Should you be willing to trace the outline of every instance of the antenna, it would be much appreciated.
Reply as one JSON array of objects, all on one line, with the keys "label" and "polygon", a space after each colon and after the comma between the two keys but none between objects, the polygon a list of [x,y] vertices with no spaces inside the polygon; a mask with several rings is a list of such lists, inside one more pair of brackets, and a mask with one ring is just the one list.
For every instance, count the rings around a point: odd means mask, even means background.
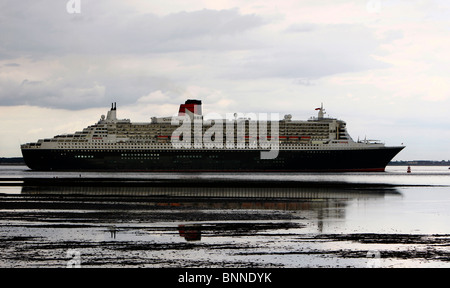
[{"label": "antenna", "polygon": [[320,108],[316,108],[316,110],[319,110],[318,115],[318,119],[320,120],[324,118],[324,114],[326,114],[325,109],[323,107],[323,103],[322,101],[321,106]]}]

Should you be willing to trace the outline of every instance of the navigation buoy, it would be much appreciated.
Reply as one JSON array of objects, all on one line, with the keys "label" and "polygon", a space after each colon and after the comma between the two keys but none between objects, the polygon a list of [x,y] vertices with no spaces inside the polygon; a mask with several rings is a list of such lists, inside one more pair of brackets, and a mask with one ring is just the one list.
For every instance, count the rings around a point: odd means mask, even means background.
[{"label": "navigation buoy", "polygon": [[411,173],[411,168],[412,167],[408,166],[407,171],[407,173]]}]

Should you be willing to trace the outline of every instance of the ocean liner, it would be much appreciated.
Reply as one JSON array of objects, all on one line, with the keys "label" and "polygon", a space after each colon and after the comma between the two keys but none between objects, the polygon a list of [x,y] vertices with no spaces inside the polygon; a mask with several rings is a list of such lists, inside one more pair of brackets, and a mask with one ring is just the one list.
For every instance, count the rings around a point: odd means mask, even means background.
[{"label": "ocean liner", "polygon": [[72,134],[58,135],[49,139],[41,139],[36,142],[20,145],[26,165],[33,170],[58,171],[127,171],[230,172],[299,172],[306,171],[329,172],[364,171],[384,171],[386,166],[394,156],[402,150],[404,146],[386,146],[378,141],[368,140],[354,141],[348,134],[345,121],[326,117],[324,107],[316,108],[318,115],[307,120],[293,120],[291,115],[285,115],[283,119],[268,119],[255,114],[250,117],[239,117],[236,113],[230,118],[203,119],[201,100],[188,100],[179,107],[178,116],[162,117],[152,117],[151,122],[141,123],[133,123],[128,119],[117,119],[117,107],[114,102],[106,116],[102,115],[97,123]]}]

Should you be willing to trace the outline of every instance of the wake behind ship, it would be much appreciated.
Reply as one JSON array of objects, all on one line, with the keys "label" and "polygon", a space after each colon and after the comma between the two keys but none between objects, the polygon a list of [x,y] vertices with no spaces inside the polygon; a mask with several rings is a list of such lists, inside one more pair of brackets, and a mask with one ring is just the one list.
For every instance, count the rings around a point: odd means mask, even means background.
[{"label": "wake behind ship", "polygon": [[384,171],[386,166],[394,156],[402,150],[404,146],[388,146],[376,141],[353,141],[347,131],[345,121],[324,117],[325,112],[323,107],[317,108],[319,115],[306,121],[292,120],[291,115],[285,115],[283,120],[259,120],[244,118],[205,120],[202,114],[202,102],[198,100],[187,100],[179,109],[178,116],[162,117],[152,117],[151,122],[141,123],[133,123],[128,119],[118,119],[116,104],[112,105],[106,116],[102,115],[97,123],[72,134],[58,135],[50,139],[41,139],[34,143],[22,144],[21,148],[25,163],[33,170],[56,171],[113,171],[190,172],[301,172],[305,171],[330,172],[363,171]]}]

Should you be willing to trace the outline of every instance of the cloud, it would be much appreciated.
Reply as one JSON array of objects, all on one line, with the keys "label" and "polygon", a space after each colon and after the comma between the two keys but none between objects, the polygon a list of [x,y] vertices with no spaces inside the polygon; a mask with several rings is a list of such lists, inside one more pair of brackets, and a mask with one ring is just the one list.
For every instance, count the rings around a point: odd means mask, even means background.
[{"label": "cloud", "polygon": [[72,109],[83,109],[97,106],[112,101],[127,104],[134,103],[143,96],[156,91],[162,91],[169,94],[172,99],[178,99],[184,92],[183,86],[187,86],[192,73],[207,68],[201,61],[196,63],[190,62],[190,57],[203,57],[206,52],[216,59],[222,59],[220,54],[239,49],[248,49],[256,44],[246,40],[245,32],[265,25],[264,18],[251,14],[242,15],[238,9],[218,10],[203,9],[195,11],[173,13],[161,16],[149,13],[140,13],[119,1],[82,1],[82,14],[69,14],[61,1],[51,0],[27,3],[12,1],[2,2],[2,22],[8,25],[0,25],[0,34],[2,38],[0,45],[0,67],[5,67],[0,72],[0,105],[20,105],[24,104],[45,107]]},{"label": "cloud", "polygon": [[3,65],[6,67],[19,67],[20,65],[21,64],[13,63],[7,63]]},{"label": "cloud", "polygon": [[2,23],[7,25],[0,25],[0,34],[2,38],[0,45],[0,51],[4,51],[3,59],[26,55],[38,57],[61,55],[73,53],[82,54],[119,54],[136,53],[143,54],[174,51],[218,49],[219,47],[242,46],[242,41],[221,41],[221,37],[228,36],[233,37],[253,28],[259,27],[265,23],[261,17],[254,15],[241,15],[238,9],[220,10],[212,10],[204,9],[199,11],[174,13],[163,16],[159,16],[151,13],[141,14],[127,6],[119,1],[82,1],[82,14],[71,14],[67,13],[64,1],[57,0],[33,1],[28,3],[13,1],[5,1],[2,6]]},{"label": "cloud", "polygon": [[[318,79],[332,74],[354,72],[383,67],[382,62],[375,60],[372,56],[384,40],[377,39],[373,30],[361,24],[318,24],[299,21],[281,29],[276,20],[251,13],[243,14],[237,8],[217,10],[204,9],[159,15],[142,12],[119,1],[82,1],[82,14],[68,14],[65,5],[55,0],[17,4],[15,0],[3,2],[5,27],[0,25],[0,34],[5,36],[5,41],[0,42],[0,51],[6,51],[7,57],[0,61],[6,69],[0,70],[0,104],[5,105],[30,105],[68,109],[83,109],[102,106],[110,102],[118,102],[122,105],[130,105],[158,91],[167,96],[168,103],[177,103],[187,95],[188,87],[205,87],[213,95],[221,94],[229,96],[231,83],[277,78],[296,79]],[[310,86],[311,81],[298,81],[297,85]],[[199,97],[213,97],[200,92]],[[397,34],[385,37],[395,38]],[[160,102],[156,96],[154,103]]]},{"label": "cloud", "polygon": [[141,97],[136,101],[139,103],[167,103],[170,99],[170,97],[162,92],[161,90],[157,90],[157,91],[152,92],[145,96]]},{"label": "cloud", "polygon": [[228,76],[235,79],[240,78],[280,77],[295,78],[319,78],[338,73],[355,72],[389,67],[386,64],[374,58],[372,55],[380,52],[379,48],[382,41],[376,38],[374,30],[359,24],[335,24],[321,25],[306,23],[304,24],[293,24],[282,32],[267,36],[266,40],[260,42],[265,45],[260,49],[256,49],[249,52],[236,61],[237,72],[233,70]]}]

